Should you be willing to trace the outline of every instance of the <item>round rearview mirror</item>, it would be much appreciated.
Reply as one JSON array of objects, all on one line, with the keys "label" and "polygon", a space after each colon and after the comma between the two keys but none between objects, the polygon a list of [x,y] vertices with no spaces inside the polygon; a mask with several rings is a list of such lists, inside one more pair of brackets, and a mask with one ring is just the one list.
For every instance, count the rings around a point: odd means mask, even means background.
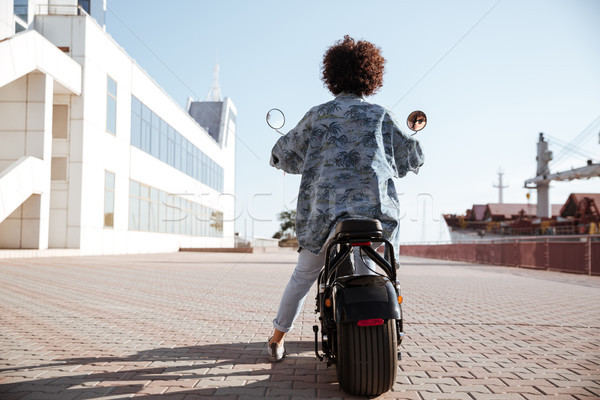
[{"label": "round rearview mirror", "polygon": [[427,123],[427,118],[425,113],[421,111],[416,110],[409,115],[407,119],[407,124],[408,128],[414,132],[413,135],[424,128]]},{"label": "round rearview mirror", "polygon": [[283,112],[276,108],[272,108],[274,109],[269,110],[266,116],[266,121],[268,125],[282,135],[285,135],[279,131],[285,124],[285,116]]}]

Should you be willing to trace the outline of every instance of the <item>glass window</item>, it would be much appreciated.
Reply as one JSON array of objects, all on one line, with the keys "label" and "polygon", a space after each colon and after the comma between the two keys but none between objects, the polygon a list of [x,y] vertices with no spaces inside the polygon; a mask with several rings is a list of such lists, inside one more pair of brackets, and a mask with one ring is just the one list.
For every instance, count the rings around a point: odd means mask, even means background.
[{"label": "glass window", "polygon": [[117,103],[117,83],[109,76],[107,76],[107,100],[106,123],[106,131],[113,134],[116,134],[116,125]]},{"label": "glass window", "polygon": [[187,222],[187,234],[189,235],[193,235],[193,228],[194,220],[193,207],[194,203],[192,202],[188,202]]},{"label": "glass window", "polygon": [[25,22],[27,23],[28,21],[28,0],[14,0],[13,10],[15,15],[20,18]]},{"label": "glass window", "polygon": [[144,185],[140,185],[140,202],[139,231],[149,231],[149,204],[148,191],[148,187]]},{"label": "glass window", "polygon": [[166,233],[167,232],[166,228],[167,210],[166,199],[167,201],[167,194],[163,191],[159,191],[158,224],[158,231],[162,233]]},{"label": "glass window", "polygon": [[149,186],[142,184],[140,184],[140,195],[139,193],[140,198],[143,198],[148,199],[149,197]]},{"label": "glass window", "polygon": [[213,231],[212,229],[213,236],[222,236],[223,228],[223,212],[213,211],[212,216],[211,227],[212,225]]},{"label": "glass window", "polygon": [[185,212],[182,229],[183,229],[182,233],[187,235],[190,234],[191,228],[190,219],[189,208],[190,210],[190,205],[188,200],[183,199],[183,205]]},{"label": "glass window", "polygon": [[193,154],[192,161],[193,159],[192,166],[192,177],[197,180],[198,180],[198,150],[195,146],[193,149]]},{"label": "glass window", "polygon": [[206,230],[205,207],[201,205],[199,209],[199,213],[200,229],[199,234],[200,232],[200,236],[206,236]]},{"label": "glass window", "polygon": [[161,119],[160,122],[160,160],[166,163],[168,163],[168,158],[167,154],[168,146],[167,141],[168,143],[168,134],[167,132],[168,128],[168,124],[166,124],[166,122]]},{"label": "glass window", "polygon": [[210,214],[208,236],[214,236],[214,212],[210,212]]},{"label": "glass window", "polygon": [[151,126],[149,121],[142,119],[141,122],[141,149],[146,152],[150,154],[151,138]]},{"label": "glass window", "polygon": [[[202,151],[179,133],[142,103],[134,96],[132,96],[131,127],[131,144],[166,163],[193,178],[218,191],[223,191],[223,169]],[[116,92],[116,85],[115,81],[108,89]]]},{"label": "glass window", "polygon": [[140,185],[137,181],[130,180],[129,210],[129,230],[133,230],[135,231],[139,230],[139,197]]},{"label": "glass window", "polygon": [[140,185],[138,182],[131,180],[130,181],[130,196],[140,197],[139,196],[140,189]]},{"label": "glass window", "polygon": [[160,133],[159,129],[160,123],[160,118],[156,114],[152,113],[152,117],[151,140],[151,151],[150,153],[153,157],[158,158],[160,157]]},{"label": "glass window", "polygon": [[187,228],[189,220],[188,205],[189,207],[188,202],[187,200],[182,198],[183,219],[182,220],[182,229],[181,233],[183,234],[187,234]]},{"label": "glass window", "polygon": [[179,170],[181,170],[182,151],[181,150],[181,139],[182,139],[181,135],[177,134],[176,133],[175,140],[175,151],[174,160],[175,162],[174,167]]},{"label": "glass window", "polygon": [[181,198],[177,196],[173,196],[173,203],[174,207],[173,212],[173,233],[178,234],[179,235],[182,216],[181,203]]},{"label": "glass window", "polygon": [[168,127],[167,129],[168,137],[167,161],[168,165],[174,166],[175,160],[174,162],[175,156],[174,158],[175,150],[175,132],[173,128],[169,126]]},{"label": "glass window", "polygon": [[211,236],[211,211],[207,206],[205,209],[205,224],[206,224],[205,228],[205,232],[206,236]]},{"label": "glass window", "polygon": [[131,118],[131,145],[141,149],[141,116],[133,112],[132,111]]},{"label": "glass window", "polygon": [[135,197],[129,197],[129,230],[135,231],[139,231],[139,198]]},{"label": "glass window", "polygon": [[136,97],[132,95],[132,106],[131,104],[132,109],[132,113],[134,113],[140,116],[142,111],[141,112],[142,103]]},{"label": "glass window", "polygon": [[167,213],[166,228],[168,233],[174,233],[175,221],[174,222],[175,216],[175,214],[176,210],[174,200],[175,202],[175,197],[171,194],[167,194]]},{"label": "glass window", "polygon": [[179,234],[185,234],[185,230],[186,218],[187,217],[186,212],[186,200],[180,197],[179,198],[180,215],[179,222]]},{"label": "glass window", "polygon": [[187,140],[184,138],[182,138],[182,142],[181,159],[181,164],[179,168],[178,169],[183,172],[185,173],[186,172],[187,162]]},{"label": "glass window", "polygon": [[28,29],[16,20],[15,21],[15,27],[14,25],[15,30],[15,34],[24,31]]},{"label": "glass window", "polygon": [[220,167],[218,168],[219,174],[218,178],[219,186],[218,191],[223,192],[224,188],[224,171],[222,167]]},{"label": "glass window", "polygon": [[192,201],[190,214],[189,216],[191,220],[191,224],[192,228],[191,235],[196,237],[197,233],[197,212],[198,204]]},{"label": "glass window", "polygon": [[105,185],[104,208],[104,227],[114,227],[114,220],[115,186],[115,174],[109,171],[105,171]]},{"label": "glass window", "polygon": [[151,122],[151,118],[152,112],[149,108],[142,103],[141,106],[141,113],[142,119],[148,122],[149,123]]},{"label": "glass window", "polygon": [[154,188],[150,188],[150,200],[149,207],[150,207],[149,214],[149,231],[154,232],[158,232],[158,221],[159,213],[158,209],[159,201],[159,197],[158,190]]},{"label": "glass window", "polygon": [[142,105],[140,101],[136,97],[132,95],[131,108],[131,144],[136,147],[141,148],[141,109]]},{"label": "glass window", "polygon": [[188,156],[187,169],[187,173],[189,176],[193,176],[194,175],[193,170],[193,156],[194,152],[193,151],[194,147],[192,143],[190,142],[188,142]]},{"label": "glass window", "polygon": [[180,213],[179,224],[179,234],[185,234],[185,230],[186,218],[187,217],[186,212],[186,200],[180,197],[179,200]]},{"label": "glass window", "polygon": [[78,0],[78,5],[82,7],[83,10],[85,10],[85,12],[89,14],[91,13],[90,8],[90,0]]},{"label": "glass window", "polygon": [[203,153],[202,152],[201,159],[202,163],[201,164],[201,182],[205,184],[206,184],[207,180],[207,168],[208,170],[207,158],[205,154]]}]

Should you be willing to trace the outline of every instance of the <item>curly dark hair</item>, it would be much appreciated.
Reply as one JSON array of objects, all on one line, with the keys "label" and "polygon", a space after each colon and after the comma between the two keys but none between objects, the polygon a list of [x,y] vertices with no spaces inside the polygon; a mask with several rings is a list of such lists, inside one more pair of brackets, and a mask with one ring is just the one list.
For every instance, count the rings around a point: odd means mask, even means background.
[{"label": "curly dark hair", "polygon": [[383,83],[384,66],[386,61],[382,55],[380,49],[370,42],[363,40],[356,41],[346,34],[343,40],[338,41],[326,51],[323,57],[322,74],[322,80],[332,94],[337,95],[344,92],[367,96],[375,93],[382,87]]}]

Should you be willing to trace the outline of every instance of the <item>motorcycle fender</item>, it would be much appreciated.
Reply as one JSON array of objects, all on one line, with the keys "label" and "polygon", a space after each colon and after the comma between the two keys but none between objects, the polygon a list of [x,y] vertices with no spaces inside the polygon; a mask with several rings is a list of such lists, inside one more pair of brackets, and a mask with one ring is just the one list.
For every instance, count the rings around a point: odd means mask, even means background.
[{"label": "motorcycle fender", "polygon": [[335,312],[334,318],[336,323],[355,322],[360,320],[381,318],[385,320],[390,319],[400,320],[402,318],[400,305],[398,303],[396,291],[392,283],[388,279],[377,276],[364,276],[359,279],[349,279],[334,286],[333,295],[333,305]]}]

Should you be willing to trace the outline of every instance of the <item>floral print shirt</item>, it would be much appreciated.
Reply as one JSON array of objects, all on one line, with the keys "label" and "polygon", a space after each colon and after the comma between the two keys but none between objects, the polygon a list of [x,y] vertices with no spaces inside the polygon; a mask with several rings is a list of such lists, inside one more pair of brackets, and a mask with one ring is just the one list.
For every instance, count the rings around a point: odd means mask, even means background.
[{"label": "floral print shirt", "polygon": [[420,145],[416,140],[402,132],[397,121],[391,111],[379,105],[368,103],[360,96],[342,93],[333,100],[310,109],[295,128],[279,139],[272,150],[270,165],[292,174],[302,174],[297,206],[296,229],[299,246],[316,254],[320,252],[337,221],[348,218],[364,217],[378,219],[382,224],[385,237],[397,247],[399,233],[400,207],[395,178],[402,178],[409,171],[417,173],[424,160]]}]

